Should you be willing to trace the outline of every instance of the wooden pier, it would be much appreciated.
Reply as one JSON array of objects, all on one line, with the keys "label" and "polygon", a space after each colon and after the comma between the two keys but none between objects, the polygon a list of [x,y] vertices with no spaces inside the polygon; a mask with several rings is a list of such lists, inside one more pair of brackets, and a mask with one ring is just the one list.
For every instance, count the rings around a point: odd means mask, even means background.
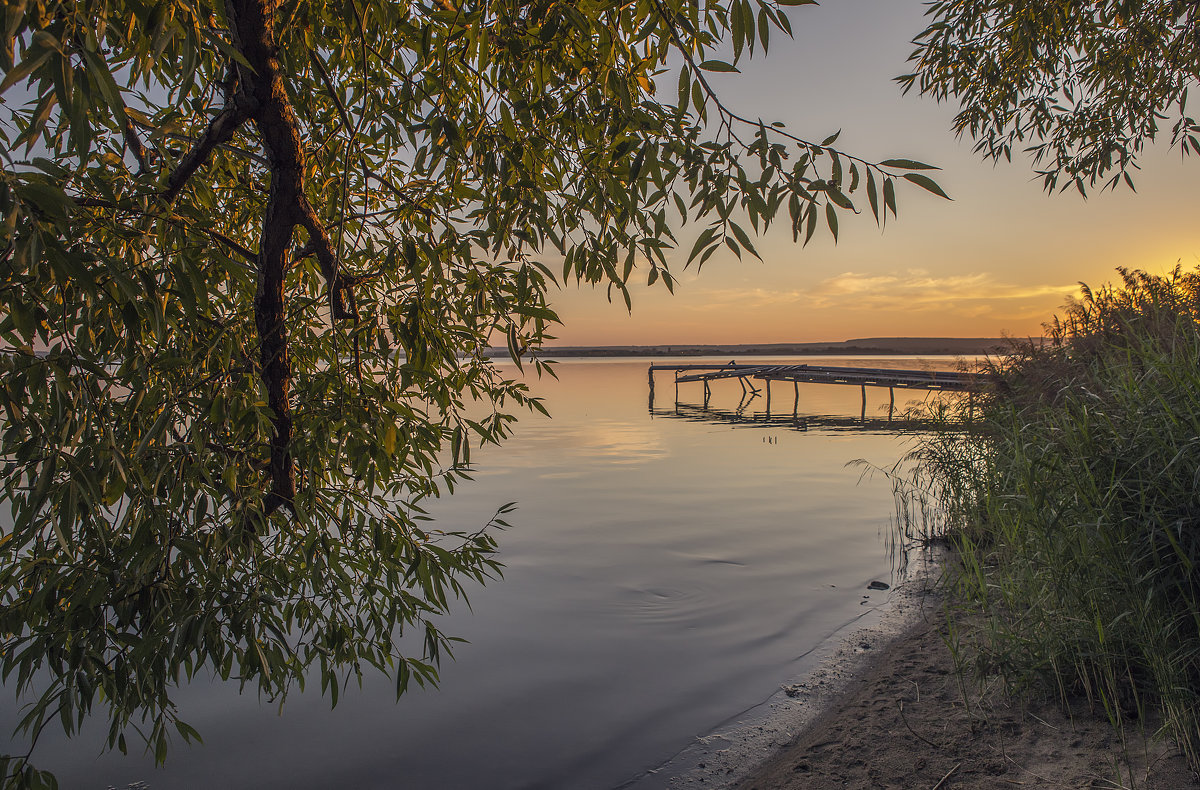
[{"label": "wooden pier", "polygon": [[674,372],[675,399],[678,403],[679,383],[702,382],[704,389],[704,402],[706,407],[711,393],[710,382],[721,379],[738,378],[744,392],[760,392],[753,382],[761,381],[766,392],[766,410],[771,413],[771,383],[776,382],[793,382],[796,408],[799,405],[799,383],[816,383],[859,386],[862,392],[862,410],[865,418],[866,400],[866,387],[886,387],[889,391],[889,417],[894,409],[896,388],[973,393],[989,385],[991,379],[987,375],[960,371],[935,371],[877,368],[842,367],[800,364],[779,365],[741,364],[732,361],[726,364],[696,364],[650,365],[648,373],[651,409],[653,409],[656,370]]},{"label": "wooden pier", "polygon": [[843,432],[920,431],[925,432],[956,429],[956,424],[944,420],[907,416],[891,417],[845,416],[810,413],[769,414],[747,408],[758,396],[750,393],[734,409],[679,403],[663,408],[652,408],[651,415],[656,418],[677,419],[682,421],[729,425],[733,427],[754,427],[801,431],[817,430]]}]

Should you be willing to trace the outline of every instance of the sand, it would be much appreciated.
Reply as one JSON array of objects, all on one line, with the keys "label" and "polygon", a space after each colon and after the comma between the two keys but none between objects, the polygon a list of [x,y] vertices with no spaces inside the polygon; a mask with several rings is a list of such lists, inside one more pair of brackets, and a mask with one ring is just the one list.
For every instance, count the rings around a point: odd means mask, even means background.
[{"label": "sand", "polygon": [[[1117,733],[1102,712],[1079,698],[1066,707],[1054,700],[1008,696],[999,678],[978,678],[958,672],[949,646],[946,611],[939,581],[946,557],[935,550],[910,564],[884,606],[875,607],[828,639],[798,666],[798,674],[769,699],[729,720],[664,764],[625,785],[633,790],[818,790],[849,788],[857,790],[946,790],[972,788],[1125,788],[1141,790],[1200,790],[1200,781],[1167,738],[1153,738],[1153,722]],[[956,640],[970,639],[970,624],[956,621]]]},{"label": "sand", "polygon": [[1146,790],[1180,790],[1200,787],[1200,783],[1170,742],[1146,738],[1135,728],[1120,737],[1102,714],[1078,699],[1066,710],[1056,702],[1008,697],[997,678],[978,680],[958,674],[947,643],[944,611],[940,602],[923,610],[895,640],[876,646],[874,658],[856,671],[839,693],[793,740],[739,781],[729,784],[741,790],[821,790],[832,788],[949,790],[953,788],[1142,788]]}]

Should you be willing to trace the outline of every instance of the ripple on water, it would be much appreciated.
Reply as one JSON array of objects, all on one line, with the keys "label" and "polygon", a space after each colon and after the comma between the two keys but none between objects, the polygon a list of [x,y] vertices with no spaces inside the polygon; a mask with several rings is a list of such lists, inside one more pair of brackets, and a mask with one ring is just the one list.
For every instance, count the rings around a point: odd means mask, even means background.
[{"label": "ripple on water", "polygon": [[685,630],[693,625],[705,625],[710,627],[727,619],[733,613],[733,609],[711,586],[701,585],[687,587],[656,585],[652,586],[622,586],[613,601],[613,613],[622,621],[628,624],[641,624]]}]

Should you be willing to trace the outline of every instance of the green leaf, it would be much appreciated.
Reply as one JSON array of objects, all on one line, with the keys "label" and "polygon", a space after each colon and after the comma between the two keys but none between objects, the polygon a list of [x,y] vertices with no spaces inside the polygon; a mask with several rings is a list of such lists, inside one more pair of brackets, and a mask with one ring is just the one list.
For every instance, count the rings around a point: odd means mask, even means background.
[{"label": "green leaf", "polygon": [[4,78],[0,83],[0,93],[4,92],[17,83],[25,78],[55,54],[55,50],[47,49],[31,49],[22,61],[7,72]]},{"label": "green leaf", "polygon": [[514,314],[556,323],[560,322],[558,315],[552,310],[548,308],[531,305],[518,305],[513,308]]},{"label": "green leaf", "polygon": [[843,209],[854,210],[853,204],[848,197],[839,190],[835,188],[830,188],[827,193],[831,201]]},{"label": "green leaf", "polygon": [[[790,21],[786,14],[780,12],[778,16],[779,25],[790,38],[794,38],[794,36]],[[816,0],[809,0],[809,2],[803,2],[798,4],[816,4]]]},{"label": "green leaf", "polygon": [[889,159],[879,163],[880,167],[885,167],[909,170],[937,170],[941,168],[930,165],[907,159]]},{"label": "green leaf", "polygon": [[703,231],[697,238],[686,262],[690,264],[711,241],[718,232],[718,228],[711,226]]},{"label": "green leaf", "polygon": [[826,213],[827,223],[836,243],[838,239],[838,220],[836,210],[833,205],[826,203]]},{"label": "green leaf", "polygon": [[948,200],[950,199],[937,183],[928,177],[917,173],[905,173],[904,178],[914,183],[932,193]]},{"label": "green leaf", "polygon": [[42,181],[31,181],[16,185],[16,192],[22,199],[31,203],[47,215],[59,219],[66,219],[76,207],[75,202],[60,189]]},{"label": "green leaf", "polygon": [[702,70],[713,72],[740,72],[735,66],[726,62],[718,60],[708,60],[701,63],[699,66]]},{"label": "green leaf", "polygon": [[14,296],[9,303],[9,312],[15,328],[22,339],[27,342],[33,339],[37,326],[36,315],[31,306],[18,296]]},{"label": "green leaf", "polygon": [[738,225],[738,224],[730,222],[730,225],[734,234],[741,246],[747,249],[757,258],[761,260],[761,256],[754,247],[745,231]]},{"label": "green leaf", "polygon": [[117,122],[122,125],[128,122],[125,110],[125,104],[115,80],[105,61],[96,53],[83,49],[82,54],[89,71],[98,85],[107,105],[116,117]]},{"label": "green leaf", "polygon": [[885,208],[885,216],[886,214],[886,209],[891,209],[893,216],[896,216],[896,204],[893,180],[888,176],[884,181],[883,191]]},{"label": "green leaf", "polygon": [[878,223],[880,219],[878,200],[877,187],[872,168],[867,167],[867,191],[870,208],[874,217]]}]

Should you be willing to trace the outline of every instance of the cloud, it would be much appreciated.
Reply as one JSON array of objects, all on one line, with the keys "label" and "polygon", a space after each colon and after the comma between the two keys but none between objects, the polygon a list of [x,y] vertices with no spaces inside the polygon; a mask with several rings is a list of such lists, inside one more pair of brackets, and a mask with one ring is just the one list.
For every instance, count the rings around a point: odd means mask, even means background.
[{"label": "cloud", "polygon": [[971,318],[997,312],[1015,318],[1044,316],[1048,306],[1052,309],[1059,306],[1070,295],[1078,295],[1078,284],[1019,284],[998,282],[990,273],[937,276],[919,268],[900,272],[878,273],[843,272],[819,282],[809,289],[772,290],[760,288],[712,290],[699,300],[705,302],[705,309],[723,306],[739,306],[743,309],[768,308],[772,306],[787,305],[808,310],[832,309],[861,311],[940,312]]}]

